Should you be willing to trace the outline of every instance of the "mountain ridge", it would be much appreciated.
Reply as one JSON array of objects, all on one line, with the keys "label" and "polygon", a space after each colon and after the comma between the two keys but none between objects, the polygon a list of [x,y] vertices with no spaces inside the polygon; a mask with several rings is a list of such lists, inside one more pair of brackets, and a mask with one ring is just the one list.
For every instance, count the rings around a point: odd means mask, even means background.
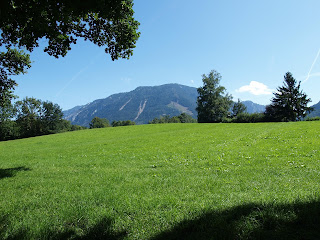
[{"label": "mountain ridge", "polygon": [[[85,105],[76,107],[63,111],[65,119],[69,120],[74,124],[85,126],[88,126],[92,118],[95,117],[107,118],[111,122],[115,120],[129,120],[134,121],[138,124],[143,124],[147,123],[153,119],[166,115],[174,116],[182,113],[186,113],[190,115],[194,118],[197,118],[196,106],[196,102],[198,94],[196,88],[179,84],[174,83],[155,86],[141,86],[129,92],[125,92],[113,94],[105,98],[95,100]],[[258,104],[251,101],[243,101],[247,108],[247,112],[251,113],[256,112],[263,112],[266,106]]]}]

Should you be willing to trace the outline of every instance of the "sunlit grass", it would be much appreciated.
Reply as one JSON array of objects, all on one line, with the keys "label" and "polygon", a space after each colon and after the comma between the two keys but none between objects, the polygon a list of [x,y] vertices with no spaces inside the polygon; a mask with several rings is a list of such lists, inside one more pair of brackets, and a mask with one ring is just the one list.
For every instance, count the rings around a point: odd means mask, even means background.
[{"label": "sunlit grass", "polygon": [[[86,130],[5,142],[0,142],[0,238],[69,238],[158,239],[174,238],[183,232],[192,230],[193,222],[197,225],[212,223],[202,229],[193,232],[205,232],[209,235],[222,233],[208,231],[210,227],[223,228],[225,224],[219,224],[219,214],[236,209],[230,219],[241,214],[240,220],[234,223],[235,227],[222,238],[248,238],[256,236],[260,230],[265,233],[264,219],[272,218],[278,230],[281,216],[288,218],[290,223],[299,220],[299,208],[292,207],[312,203],[318,203],[320,175],[320,122],[299,122],[295,123],[226,124],[181,124],[149,125]],[[262,208],[260,214],[251,209]],[[249,213],[241,216],[244,207]],[[193,236],[201,238],[202,234]],[[278,214],[280,218],[273,219]]]}]

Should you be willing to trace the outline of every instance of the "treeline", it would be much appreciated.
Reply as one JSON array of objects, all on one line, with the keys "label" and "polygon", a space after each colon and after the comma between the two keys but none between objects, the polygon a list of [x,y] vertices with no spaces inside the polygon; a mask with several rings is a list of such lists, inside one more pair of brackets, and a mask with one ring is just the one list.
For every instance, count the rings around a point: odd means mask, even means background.
[{"label": "treeline", "polygon": [[149,121],[149,124],[155,124],[172,123],[196,123],[197,121],[197,120],[193,118],[189,115],[185,113],[183,113],[178,116],[175,116],[171,117],[167,115],[163,116],[159,118],[155,118],[151,121]]},{"label": "treeline", "polygon": [[130,120],[120,121],[113,121],[111,125],[110,126],[109,120],[105,119],[107,118],[94,117],[89,124],[89,128],[91,129],[96,128],[116,127],[122,126],[126,126],[135,125],[135,122],[134,122]]},{"label": "treeline", "polygon": [[0,140],[10,140],[14,139],[31,137],[50,134],[68,131],[72,131],[84,129],[85,127],[80,126],[76,125],[72,125],[70,121],[63,119],[63,115],[62,110],[59,105],[48,101],[43,101],[33,98],[29,98],[27,97],[21,101],[18,101],[14,104],[8,104],[6,108],[2,107],[0,109],[0,114],[1,118],[0,125]]},{"label": "treeline", "polygon": [[277,91],[275,92],[270,104],[268,105],[263,113],[254,113],[252,114],[246,113],[246,108],[240,101],[233,103],[231,94],[226,93],[225,87],[219,85],[221,79],[221,75],[213,69],[208,75],[202,75],[203,86],[197,89],[199,95],[197,101],[198,122],[201,123],[236,122],[242,123],[259,122],[276,122],[299,121],[304,119],[313,109],[307,105],[312,101],[300,88],[300,83],[295,80],[290,72],[287,72],[284,77],[283,85],[277,88]]}]

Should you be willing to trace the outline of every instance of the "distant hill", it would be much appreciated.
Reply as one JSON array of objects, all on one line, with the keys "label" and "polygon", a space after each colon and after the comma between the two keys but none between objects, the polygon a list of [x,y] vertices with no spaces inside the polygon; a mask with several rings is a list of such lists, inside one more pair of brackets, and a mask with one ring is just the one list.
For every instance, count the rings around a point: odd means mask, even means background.
[{"label": "distant hill", "polygon": [[165,115],[175,116],[185,112],[195,118],[196,118],[197,114],[195,109],[197,94],[196,88],[175,84],[165,84],[165,85],[150,87],[139,87],[132,91],[131,92],[115,94],[103,99],[96,100],[86,105],[80,107],[78,106],[64,112],[65,119],[69,120],[74,124],[85,126],[87,126],[94,116],[98,116],[96,117],[106,118],[111,122],[115,120],[129,120],[134,121],[138,124],[143,124],[157,117]]},{"label": "distant hill", "polygon": [[314,111],[309,114],[308,117],[315,117],[319,116],[320,118],[320,100],[318,103],[312,106],[314,109]]},{"label": "distant hill", "polygon": [[250,113],[255,113],[264,112],[266,106],[255,103],[251,101],[244,101],[242,102],[247,108],[247,112]]},{"label": "distant hill", "polygon": [[[165,115],[175,116],[182,113],[186,113],[197,119],[196,104],[198,94],[196,88],[177,84],[165,84],[165,85],[149,87],[139,87],[132,91],[124,93],[115,94],[103,99],[99,99],[83,106],[78,106],[68,110],[64,111],[64,118],[71,121],[74,124],[84,126],[88,126],[93,117],[107,118],[111,122],[115,120],[129,120],[134,121],[138,124],[145,124],[157,117],[158,118]],[[250,101],[245,101],[244,103],[247,107],[247,111],[250,113],[264,111],[265,106],[254,103]]]}]

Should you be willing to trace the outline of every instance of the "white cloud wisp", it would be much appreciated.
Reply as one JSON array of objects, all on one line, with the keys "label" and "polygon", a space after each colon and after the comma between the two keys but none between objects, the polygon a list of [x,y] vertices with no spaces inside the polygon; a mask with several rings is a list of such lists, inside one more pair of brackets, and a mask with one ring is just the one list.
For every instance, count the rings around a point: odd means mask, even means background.
[{"label": "white cloud wisp", "polygon": [[311,74],[312,69],[313,71],[314,66],[318,59],[320,55],[320,48],[311,66],[307,76],[306,79],[301,83],[304,83],[308,81],[310,77],[318,76],[319,73]]},{"label": "white cloud wisp", "polygon": [[272,93],[272,89],[269,89],[265,84],[255,81],[251,81],[249,85],[247,85],[243,86],[236,90],[236,92],[248,92],[252,94],[257,96],[260,95],[271,95]]}]

